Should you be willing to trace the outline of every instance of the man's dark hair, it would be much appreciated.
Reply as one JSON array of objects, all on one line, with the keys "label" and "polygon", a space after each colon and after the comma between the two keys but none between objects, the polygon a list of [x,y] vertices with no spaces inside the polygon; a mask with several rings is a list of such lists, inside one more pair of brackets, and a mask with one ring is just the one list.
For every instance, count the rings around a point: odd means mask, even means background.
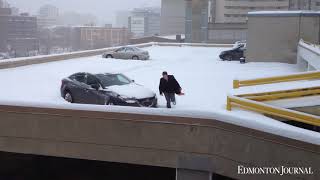
[{"label": "man's dark hair", "polygon": [[167,75],[169,74],[165,71],[161,74],[163,75]]}]

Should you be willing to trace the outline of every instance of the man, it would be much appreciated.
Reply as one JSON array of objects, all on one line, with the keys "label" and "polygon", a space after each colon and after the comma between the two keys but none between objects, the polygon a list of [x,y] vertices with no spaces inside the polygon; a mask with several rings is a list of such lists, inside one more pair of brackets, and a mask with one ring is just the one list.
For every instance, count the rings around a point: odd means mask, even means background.
[{"label": "man", "polygon": [[171,102],[175,105],[176,105],[175,94],[182,95],[182,90],[179,84],[173,75],[168,75],[168,73],[166,71],[162,73],[162,77],[163,76],[160,80],[159,90],[161,97],[164,94],[165,97],[167,102],[167,108],[171,108]]}]

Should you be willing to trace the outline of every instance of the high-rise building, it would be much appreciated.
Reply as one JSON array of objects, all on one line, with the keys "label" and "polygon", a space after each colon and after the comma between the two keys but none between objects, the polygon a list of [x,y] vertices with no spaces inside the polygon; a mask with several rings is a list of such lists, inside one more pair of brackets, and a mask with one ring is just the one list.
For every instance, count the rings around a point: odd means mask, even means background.
[{"label": "high-rise building", "polygon": [[58,23],[59,13],[59,9],[56,7],[52,5],[45,5],[41,7],[40,8],[38,18],[38,25],[40,28],[44,28],[57,25]]},{"label": "high-rise building", "polygon": [[277,10],[275,11],[283,10],[288,10],[289,8],[289,0],[240,0],[242,1],[236,0],[212,0],[214,10],[211,10],[214,12],[213,16],[215,24],[216,23],[245,23],[247,20],[247,13],[253,11]]},{"label": "high-rise building", "polygon": [[160,30],[161,35],[172,35],[185,34],[185,28],[186,8],[186,4],[185,0],[162,0],[161,3],[161,32]]},{"label": "high-rise building", "polygon": [[131,16],[129,18],[129,29],[133,36],[134,37],[139,37],[148,36],[159,35],[160,33],[160,9],[154,8],[143,8],[139,9],[135,9],[131,12]]},{"label": "high-rise building", "polygon": [[248,12],[257,11],[277,11],[300,10],[320,10],[320,0],[162,0],[161,29],[161,34],[177,34],[185,32],[185,42],[204,42],[227,43],[232,43],[236,41],[246,39],[247,35],[247,20]]}]

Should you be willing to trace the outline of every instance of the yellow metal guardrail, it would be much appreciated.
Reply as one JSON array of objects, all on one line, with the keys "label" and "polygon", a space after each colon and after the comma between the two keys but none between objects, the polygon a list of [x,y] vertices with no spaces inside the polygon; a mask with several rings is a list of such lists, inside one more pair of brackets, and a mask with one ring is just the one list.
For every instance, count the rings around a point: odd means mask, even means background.
[{"label": "yellow metal guardrail", "polygon": [[237,95],[237,97],[239,97],[252,100],[261,102],[263,101],[267,101],[283,99],[296,98],[310,96],[320,96],[320,87],[315,87],[311,88],[295,89],[284,91],[265,92],[263,93],[245,94]]},{"label": "yellow metal guardrail", "polygon": [[227,102],[227,110],[231,111],[233,106],[236,106],[247,110],[251,110],[257,112],[269,115],[273,115],[279,117],[286,118],[284,119],[292,120],[316,126],[320,126],[320,117],[318,116],[312,115],[305,113],[295,111],[282,108],[276,107],[251,100],[242,98],[240,97],[233,96],[229,96]]},{"label": "yellow metal guardrail", "polygon": [[278,83],[285,82],[298,81],[303,80],[307,80],[320,79],[320,71],[315,71],[313,72],[301,73],[289,75],[273,77],[266,78],[262,78],[249,80],[234,80],[233,83],[233,88],[235,89],[246,86],[250,86],[266,84]]},{"label": "yellow metal guardrail", "polygon": [[[320,86],[316,86],[318,87],[313,87],[287,90],[267,92],[258,93],[244,94],[232,96],[228,96],[227,103],[227,110],[231,111],[233,106],[239,107],[243,109],[250,110],[260,113],[285,118],[287,119],[317,126],[320,126],[320,117],[313,115],[283,108],[273,106],[261,103],[264,101],[268,101],[294,98],[314,96],[320,96]],[[249,80],[234,80],[233,85],[234,89],[246,86],[250,86],[275,83],[297,81],[303,80],[307,80],[320,79],[320,71],[315,71],[313,72],[301,73],[283,76],[264,78],[255,79]]]}]

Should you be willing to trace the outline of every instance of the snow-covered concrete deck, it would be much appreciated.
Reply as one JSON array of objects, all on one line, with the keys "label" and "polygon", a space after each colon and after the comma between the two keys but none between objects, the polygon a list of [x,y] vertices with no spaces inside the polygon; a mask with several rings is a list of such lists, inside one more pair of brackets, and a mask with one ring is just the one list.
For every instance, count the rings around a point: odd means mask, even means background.
[{"label": "snow-covered concrete deck", "polygon": [[[226,62],[220,61],[218,55],[224,48],[194,47],[175,47],[153,46],[146,48],[151,56],[151,61],[143,61],[104,59],[98,56],[27,66],[16,68],[0,70],[0,79],[3,85],[0,91],[0,104],[37,104],[42,106],[49,103],[48,107],[55,107],[78,108],[82,107],[86,109],[99,110],[127,111],[145,113],[152,113],[177,115],[198,116],[201,114],[207,114],[214,117],[229,116],[226,120],[235,124],[290,137],[296,139],[315,142],[315,138],[320,134],[288,125],[255,113],[237,110],[230,112],[226,111],[225,107],[227,95],[232,89],[232,80],[242,78],[249,79],[267,76],[282,75],[299,71],[297,66],[293,65],[277,63],[255,63],[241,64],[238,62]],[[167,71],[175,76],[180,83],[186,95],[182,97],[177,97],[177,105],[171,110],[165,109],[165,99],[158,94],[160,109],[155,110],[140,108],[139,110],[135,108],[113,108],[109,107],[97,108],[99,106],[85,105],[79,105],[73,106],[65,102],[60,96],[60,87],[62,79],[76,72],[88,72],[92,73],[115,72],[119,72],[124,74],[133,79],[138,83],[158,92],[158,84],[162,71]],[[315,144],[320,144],[318,140]],[[312,140],[308,138],[312,136]]]},{"label": "snow-covered concrete deck", "polygon": [[[104,59],[98,56],[34,65],[2,70],[0,72],[0,79],[4,85],[1,89],[0,100],[17,100],[35,102],[53,102],[65,105],[65,101],[60,96],[59,91],[62,79],[74,73],[79,72],[101,73],[108,72],[120,72],[135,80],[136,82],[145,86],[158,93],[158,86],[162,71],[167,71],[178,79],[186,95],[183,97],[178,97],[178,105],[174,108],[178,109],[216,111],[224,109],[227,94],[232,88],[232,81],[236,78],[251,78],[292,73],[299,71],[295,65],[275,63],[255,63],[241,64],[238,62],[226,62],[220,61],[218,55],[224,48],[177,47],[162,47],[154,46],[145,49],[149,50],[151,57],[151,61],[140,61],[108,59]],[[164,98],[160,98],[160,107],[164,107],[165,103]]]}]

